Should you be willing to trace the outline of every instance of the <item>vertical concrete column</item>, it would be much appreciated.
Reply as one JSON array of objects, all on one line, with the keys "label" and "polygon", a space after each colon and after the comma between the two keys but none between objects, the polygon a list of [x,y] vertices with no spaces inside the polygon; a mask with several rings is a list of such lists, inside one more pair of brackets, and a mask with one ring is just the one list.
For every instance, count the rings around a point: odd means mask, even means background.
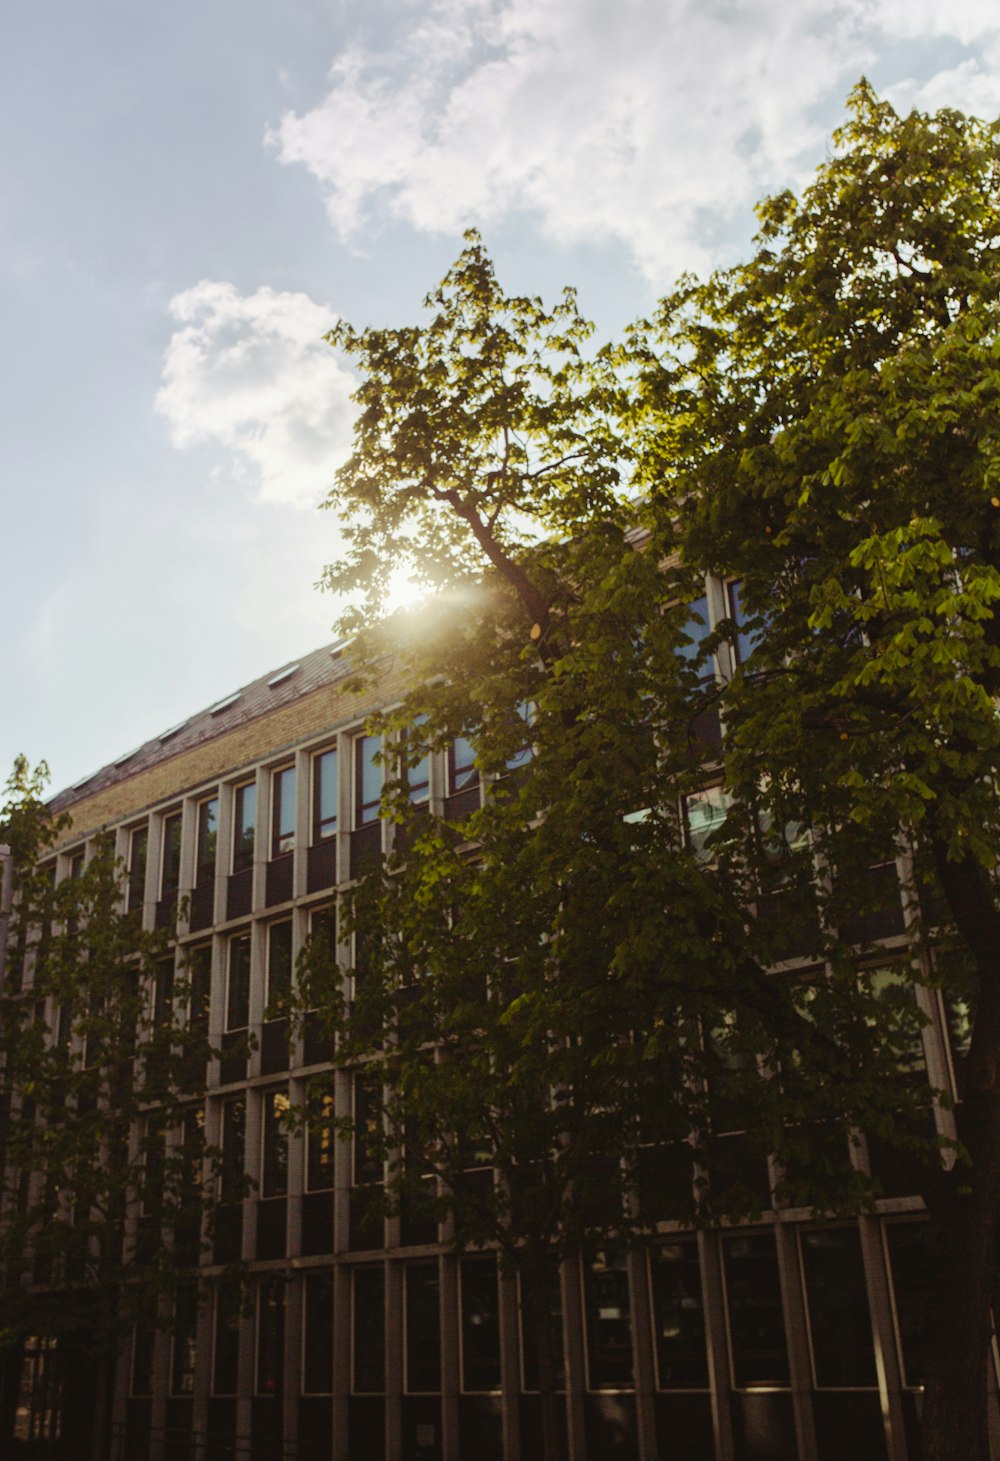
[{"label": "vertical concrete column", "polygon": [[808,1333],[799,1261],[796,1230],[791,1224],[778,1221],[775,1226],[778,1268],[781,1286],[789,1357],[790,1376],[799,1461],[816,1461],[816,1441],[812,1405],[812,1379],[810,1366]]},{"label": "vertical concrete column", "polygon": [[584,1342],[584,1313],[580,1266],[578,1261],[568,1260],[562,1264],[560,1273],[563,1323],[563,1337],[566,1371],[566,1394],[569,1461],[587,1461],[585,1414],[586,1376],[586,1360]]},{"label": "vertical concrete column", "polygon": [[655,1410],[655,1360],[652,1341],[652,1321],[647,1252],[645,1248],[630,1251],[628,1262],[635,1389],[637,1434],[640,1461],[650,1461],[658,1455]]},{"label": "vertical concrete column", "polygon": [[720,1244],[718,1233],[702,1231],[698,1235],[698,1242],[705,1310],[707,1352],[716,1461],[733,1461],[734,1451],[731,1397],[731,1381],[726,1330],[726,1317]]},{"label": "vertical concrete column", "polygon": [[873,1216],[862,1216],[859,1220],[861,1247],[871,1313],[876,1369],[886,1443],[887,1461],[907,1461],[907,1452],[901,1394],[903,1382],[896,1346],[889,1277],[880,1220]]}]

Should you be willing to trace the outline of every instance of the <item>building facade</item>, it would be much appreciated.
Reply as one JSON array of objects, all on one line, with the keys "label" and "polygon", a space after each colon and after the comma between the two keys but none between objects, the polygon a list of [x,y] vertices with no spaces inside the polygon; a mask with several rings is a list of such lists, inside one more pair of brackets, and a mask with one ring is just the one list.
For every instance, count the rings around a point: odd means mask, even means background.
[{"label": "building facade", "polygon": [[[218,1052],[190,1109],[224,1157],[213,1240],[201,1266],[219,1280],[209,1303],[181,1293],[171,1328],[138,1333],[119,1365],[114,1426],[118,1461],[285,1457],[311,1461],[530,1461],[541,1455],[536,1364],[521,1324],[518,1288],[489,1253],[456,1255],[436,1227],[372,1215],[366,1195],[382,1176],[323,1119],[289,1133],[281,1116],[332,1063],[328,1035],[308,1018],[295,1032],[273,1010],[309,933],[332,922],[338,893],[393,834],[379,816],[379,743],[364,727],[374,699],[352,687],[343,654],[325,647],[242,689],[54,799],[73,821],[55,856],[56,878],[66,877],[101,828],[112,828],[127,873],[127,901],[149,928],[173,926],[179,899],[187,899],[174,948]],[[916,1461],[921,1375],[923,1208],[902,1161],[865,1141],[855,1157],[879,1176],[887,1197],[859,1221],[816,1223],[805,1210],[775,1210],[767,1164],[747,1166],[765,1212],[759,1224],[691,1233],[663,1224],[643,1250],[567,1262],[560,1273],[566,1437],[570,1461]],[[38,1338],[25,1347],[2,1454],[63,1456]],[[436,814],[465,813],[484,793],[469,745],[433,755],[421,794]],[[932,1085],[954,1090],[954,1054],[945,1009],[927,992],[924,1055]],[[886,907],[863,935],[893,949],[905,938],[903,911],[888,868]],[[338,1069],[331,1116],[363,1121],[364,1083]],[[725,585],[709,585],[704,612],[710,622],[733,609]],[[402,691],[387,675],[377,691],[382,705]],[[247,1296],[225,1275],[241,1262]],[[252,1186],[227,1185],[226,1172],[246,1173]],[[946,1133],[947,1111],[933,1116]]]}]

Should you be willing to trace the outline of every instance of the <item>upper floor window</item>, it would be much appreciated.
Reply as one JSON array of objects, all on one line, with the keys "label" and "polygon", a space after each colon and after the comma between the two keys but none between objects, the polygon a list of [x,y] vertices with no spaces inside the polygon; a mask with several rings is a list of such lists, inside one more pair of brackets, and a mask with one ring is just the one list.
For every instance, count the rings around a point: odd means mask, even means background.
[{"label": "upper floor window", "polygon": [[714,855],[712,843],[714,835],[723,825],[732,802],[730,794],[724,787],[717,785],[689,795],[684,800],[688,842],[697,861],[703,865],[711,865]]},{"label": "upper floor window", "polygon": [[[416,805],[424,804],[429,800],[430,790],[430,754],[426,749],[418,760],[405,766],[404,773],[408,797],[411,804]],[[415,741],[419,739],[426,717],[420,716],[414,724],[410,737]]]},{"label": "upper floor window", "polygon": [[476,787],[479,782],[479,771],[475,761],[475,750],[470,740],[464,736],[459,736],[452,741],[448,750],[448,791],[450,795]]},{"label": "upper floor window", "polygon": [[240,934],[229,939],[229,945],[226,1030],[245,1029],[249,1022],[250,982],[250,969],[251,951],[249,934]]},{"label": "upper floor window", "polygon": [[293,962],[292,953],[292,924],[291,919],[269,925],[267,937],[267,1008],[273,1012],[272,1018],[287,1007],[291,991]]},{"label": "upper floor window", "polygon": [[83,873],[85,862],[85,853],[84,848],[69,854],[69,862],[67,875],[70,880],[78,879]]},{"label": "upper floor window", "polygon": [[254,858],[256,815],[256,784],[251,781],[236,788],[234,802],[233,873],[239,872],[252,866]]},{"label": "upper floor window", "polygon": [[129,856],[128,891],[127,905],[130,912],[143,904],[148,851],[148,827],[144,825],[133,830],[130,837]]},{"label": "upper floor window", "polygon": [[282,1088],[265,1091],[263,1098],[261,1176],[260,1190],[263,1198],[285,1195],[287,1191],[288,1153],[288,1131],[286,1123],[289,1106],[288,1093]]},{"label": "upper floor window", "polygon": [[218,813],[218,797],[213,797],[198,804],[196,859],[196,882],[199,886],[214,878],[216,868]]},{"label": "upper floor window", "polygon": [[377,821],[380,809],[382,784],[381,766],[378,760],[381,750],[381,737],[362,735],[354,739],[355,774],[354,783],[354,827],[359,828]]},{"label": "upper floor window", "polygon": [[161,889],[161,897],[166,898],[176,893],[180,885],[182,815],[179,811],[166,817],[163,822]]},{"label": "upper floor window", "polygon": [[705,674],[711,674],[711,666],[705,662],[708,658],[703,644],[712,632],[712,627],[707,595],[703,594],[676,612],[686,613],[683,631],[686,640],[678,646],[677,654],[693,668],[699,669]]},{"label": "upper floor window", "polygon": [[271,857],[275,858],[292,850],[294,846],[296,813],[295,766],[288,766],[274,773],[272,780]]},{"label": "upper floor window", "polygon": [[747,627],[747,615],[743,601],[743,582],[738,580],[727,583],[726,588],[728,615],[733,624],[733,646],[736,663],[742,665],[747,661],[762,641],[763,635],[760,627]]},{"label": "upper floor window", "polygon": [[338,795],[337,750],[334,748],[318,754],[313,758],[313,843],[330,838],[336,834],[338,818]]}]

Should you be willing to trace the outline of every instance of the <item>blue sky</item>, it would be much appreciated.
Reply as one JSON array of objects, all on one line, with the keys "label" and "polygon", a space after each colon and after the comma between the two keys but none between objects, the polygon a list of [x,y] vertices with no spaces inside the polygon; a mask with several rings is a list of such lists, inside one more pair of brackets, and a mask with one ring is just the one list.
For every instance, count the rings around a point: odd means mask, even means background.
[{"label": "blue sky", "polygon": [[757,196],[808,179],[862,71],[900,108],[952,105],[990,116],[1000,113],[1000,10],[988,0],[588,0],[175,0],[167,7],[112,0],[38,0],[6,8],[0,64],[0,218],[0,542],[3,594],[0,654],[0,770],[19,752],[48,760],[58,789],[250,679],[325,641],[336,607],[312,587],[335,548],[335,520],[315,510],[350,439],[350,375],[320,338],[339,315],[359,325],[408,320],[458,252],[466,225],[481,227],[506,287],[548,294],[575,282],[584,308],[608,336],[644,311],[683,269],[706,270],[747,250]]}]

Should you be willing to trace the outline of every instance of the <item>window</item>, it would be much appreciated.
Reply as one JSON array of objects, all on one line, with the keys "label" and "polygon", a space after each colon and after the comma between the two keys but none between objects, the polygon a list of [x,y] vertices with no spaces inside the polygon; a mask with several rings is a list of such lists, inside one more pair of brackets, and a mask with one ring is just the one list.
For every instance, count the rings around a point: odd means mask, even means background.
[{"label": "window", "polygon": [[932,1265],[928,1260],[928,1223],[911,1221],[887,1223],[885,1230],[890,1259],[895,1319],[901,1352],[905,1384],[912,1387],[922,1385],[925,1347],[924,1320],[929,1281]]},{"label": "window", "polygon": [[676,612],[686,614],[683,630],[684,640],[678,647],[677,654],[693,669],[710,676],[712,671],[710,662],[706,663],[709,658],[704,647],[706,641],[712,632],[707,595],[703,594]]},{"label": "window", "polygon": [[743,586],[741,581],[732,581],[726,587],[728,615],[733,625],[732,641],[735,660],[738,665],[744,665],[763,640],[763,630],[759,627],[747,628],[747,616],[743,603]]},{"label": "window", "polygon": [[722,1240],[734,1385],[738,1388],[785,1387],[789,1386],[789,1363],[775,1240],[772,1233],[726,1235]]},{"label": "window", "polygon": [[486,1392],[500,1390],[500,1346],[498,1289],[496,1259],[489,1257],[462,1258],[460,1266],[461,1300],[462,1388],[467,1392]]},{"label": "window", "polygon": [[461,735],[452,741],[448,749],[448,794],[452,795],[479,786],[479,772],[475,762],[475,750],[470,740]]},{"label": "window", "polygon": [[269,926],[267,936],[267,980],[266,1003],[270,1018],[275,1018],[287,1009],[291,991],[293,962],[292,953],[292,923],[290,919]]},{"label": "window", "polygon": [[614,1389],[633,1386],[631,1315],[627,1261],[624,1256],[598,1252],[585,1262],[584,1273],[586,1306],[589,1380],[591,1389]]},{"label": "window", "polygon": [[143,907],[147,861],[148,857],[148,827],[144,825],[131,831],[130,839],[127,907],[130,912]]},{"label": "window", "polygon": [[257,1319],[256,1394],[264,1396],[280,1396],[283,1390],[284,1370],[285,1281],[278,1277],[263,1279],[258,1290]]},{"label": "window", "polygon": [[198,1310],[196,1287],[192,1284],[183,1284],[178,1287],[175,1303],[172,1341],[170,1390],[173,1395],[188,1395],[193,1393],[196,1355],[196,1337]]},{"label": "window", "polygon": [[245,1103],[242,1096],[224,1101],[222,1111],[220,1197],[223,1204],[239,1203],[245,1194],[244,1170],[245,1166]]},{"label": "window", "polygon": [[[426,750],[413,764],[404,764],[403,773],[410,803],[414,805],[427,804],[430,794],[430,768],[431,762],[430,753]],[[420,741],[426,721],[426,716],[421,716],[416,719],[409,735],[404,738],[403,748],[405,752],[408,741]]]},{"label": "window", "polygon": [[[559,1389],[565,1387],[565,1362],[560,1273],[558,1260],[552,1258],[546,1266],[543,1283],[539,1284],[537,1276],[534,1281],[536,1287],[545,1287],[544,1302],[546,1309],[556,1372],[556,1384]],[[522,1273],[519,1277],[519,1313],[521,1321],[523,1388],[528,1391],[537,1391],[539,1387],[539,1369],[533,1305],[529,1304],[526,1293],[527,1281]]]},{"label": "window", "polygon": [[239,1283],[229,1280],[221,1283],[215,1294],[215,1323],[212,1389],[214,1395],[233,1395],[237,1394],[238,1382],[241,1297]]},{"label": "window", "polygon": [[377,1080],[363,1074],[356,1074],[353,1081],[354,1119],[353,1162],[353,1182],[356,1187],[382,1182],[383,1177],[383,1166],[381,1149],[380,1094]]},{"label": "window", "polygon": [[307,1191],[317,1191],[333,1189],[334,1184],[335,1129],[333,1124],[334,1114],[334,1092],[327,1088],[311,1093],[307,1141]]},{"label": "window", "polygon": [[729,793],[723,786],[714,786],[686,796],[684,800],[684,805],[688,844],[691,848],[697,861],[704,866],[710,866],[714,860],[712,845],[713,834],[717,833],[724,823],[733,801]]},{"label": "window", "polygon": [[382,784],[381,767],[376,758],[381,754],[381,739],[375,736],[362,735],[355,738],[354,745],[355,769],[354,796],[354,827],[359,828],[376,822],[379,816]]},{"label": "window", "polygon": [[436,1261],[408,1265],[405,1270],[405,1328],[406,1390],[410,1393],[433,1393],[441,1390],[440,1322],[438,1265]]},{"label": "window", "polygon": [[288,1134],[286,1120],[289,1109],[289,1098],[286,1090],[282,1089],[266,1090],[263,1096],[261,1189],[261,1197],[266,1198],[283,1196],[287,1193],[288,1179]]},{"label": "window", "polygon": [[162,839],[161,899],[176,895],[180,885],[182,814],[178,811],[166,817],[163,822]]},{"label": "window", "polygon": [[186,974],[189,986],[189,1027],[207,1034],[211,993],[211,974],[212,952],[211,945],[206,944],[188,950],[186,954]]},{"label": "window", "polygon": [[254,860],[256,813],[256,786],[254,782],[248,782],[236,788],[234,799],[233,873],[237,873],[251,867]]},{"label": "window", "polygon": [[708,1389],[709,1381],[707,1359],[704,1309],[697,1239],[691,1235],[655,1246],[650,1253],[659,1388],[664,1389]]},{"label": "window", "polygon": [[291,851],[294,847],[296,814],[295,767],[290,766],[273,773],[272,782],[271,859],[275,858]]},{"label": "window", "polygon": [[214,879],[216,868],[218,812],[218,798],[214,797],[199,804],[197,812],[196,876],[196,884],[200,886]]},{"label": "window", "polygon": [[858,1229],[853,1227],[839,1227],[800,1231],[800,1248],[805,1280],[816,1387],[874,1387],[877,1383],[871,1324]]},{"label": "window", "polygon": [[385,1298],[384,1269],[380,1266],[376,1268],[355,1267],[352,1272],[353,1306],[352,1324],[353,1330],[353,1391],[360,1394],[384,1392],[385,1386]]},{"label": "window", "polygon": [[229,944],[226,1030],[245,1029],[249,1022],[251,942],[249,934],[241,934],[230,938]]},{"label": "window", "polygon": [[85,862],[85,853],[83,848],[69,855],[69,863],[67,875],[70,880],[75,880],[82,876]]},{"label": "window", "polygon": [[517,711],[518,730],[524,732],[524,745],[506,760],[505,767],[505,772],[513,772],[524,766],[532,759],[533,749],[531,738],[531,727],[534,719],[536,707],[532,702],[524,701],[518,706]]},{"label": "window", "polygon": [[156,1332],[155,1325],[147,1321],[136,1325],[133,1332],[131,1388],[131,1394],[135,1396],[151,1396],[153,1392],[153,1372]]},{"label": "window", "polygon": [[337,749],[331,749],[313,757],[313,842],[316,843],[334,836],[337,830],[338,806]]},{"label": "window", "polygon": [[309,1270],[305,1277],[305,1311],[303,1331],[303,1351],[302,1390],[308,1394],[323,1394],[332,1392],[334,1292],[333,1273],[331,1269]]}]

